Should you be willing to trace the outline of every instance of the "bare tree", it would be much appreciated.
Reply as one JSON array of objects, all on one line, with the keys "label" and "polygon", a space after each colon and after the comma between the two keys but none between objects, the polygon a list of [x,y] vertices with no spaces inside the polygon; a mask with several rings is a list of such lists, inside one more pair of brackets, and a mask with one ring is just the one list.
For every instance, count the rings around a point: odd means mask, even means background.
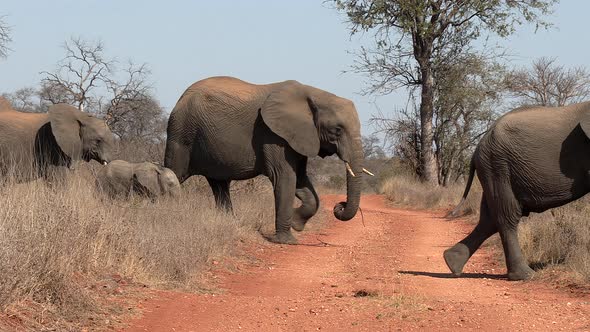
[{"label": "bare tree", "polygon": [[4,17],[0,17],[0,58],[6,58],[11,49],[7,46],[12,40],[10,34],[11,30],[7,23],[4,21]]},{"label": "bare tree", "polygon": [[39,94],[42,101],[52,104],[64,103],[68,104],[75,105],[75,101],[74,98],[68,89],[63,85],[50,81],[45,81],[43,80],[40,85]]},{"label": "bare tree", "polygon": [[384,135],[385,142],[392,153],[395,156],[409,169],[413,170],[416,176],[421,177],[423,168],[420,165],[421,150],[420,127],[417,118],[418,111],[415,100],[411,100],[406,109],[401,109],[395,112],[395,117],[389,117],[380,112],[378,115],[372,117],[370,120],[371,125],[375,127],[377,132]]},{"label": "bare tree", "polygon": [[369,136],[363,136],[362,139],[363,154],[366,159],[381,159],[385,158],[385,153],[380,143],[380,140],[378,136],[373,134]]},{"label": "bare tree", "polygon": [[582,66],[571,68],[566,68],[556,63],[557,58],[549,58],[543,57],[535,60],[530,68],[523,68],[512,71],[506,80],[507,87],[517,99],[519,104],[530,105],[555,106],[561,106],[586,100],[590,95],[590,74],[586,68]]},{"label": "bare tree", "polygon": [[111,68],[114,62],[104,57],[104,48],[102,42],[89,42],[79,38],[73,38],[69,41],[66,41],[63,46],[66,52],[66,56],[59,62],[56,72],[42,72],[45,76],[42,81],[43,90],[44,92],[43,97],[52,102],[68,102],[74,105],[82,111],[89,107],[95,106],[98,102],[97,98],[93,93],[97,86],[101,84],[111,72]]},{"label": "bare tree", "polygon": [[437,64],[444,64],[471,50],[471,43],[488,30],[504,38],[515,31],[515,26],[525,22],[531,22],[539,26],[547,26],[540,16],[550,12],[556,0],[518,0],[504,1],[472,0],[466,1],[446,0],[333,0],[337,9],[345,12],[351,25],[351,33],[365,31],[374,33],[376,44],[373,49],[361,48],[358,60],[353,66],[353,70],[367,74],[370,78],[368,93],[388,93],[400,87],[406,87],[412,90],[420,88],[419,120],[422,151],[420,161],[423,168],[422,179],[436,185],[438,172],[433,147],[434,131],[432,125],[434,117],[434,106]]},{"label": "bare tree", "polygon": [[139,65],[129,62],[127,67],[124,71],[125,75],[125,80],[121,82],[111,78],[105,80],[106,88],[109,94],[104,98],[109,101],[105,105],[101,107],[101,112],[107,120],[107,122],[113,131],[122,141],[142,140],[148,142],[159,142],[163,137],[165,130],[164,112],[162,108],[151,92],[151,86],[148,81],[148,77],[151,73],[145,64]]}]

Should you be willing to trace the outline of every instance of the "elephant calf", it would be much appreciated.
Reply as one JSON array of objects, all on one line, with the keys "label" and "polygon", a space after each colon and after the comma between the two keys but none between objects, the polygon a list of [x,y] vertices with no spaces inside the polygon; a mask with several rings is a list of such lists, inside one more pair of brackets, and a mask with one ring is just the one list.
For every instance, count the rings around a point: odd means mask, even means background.
[{"label": "elephant calf", "polygon": [[538,213],[566,204],[579,198],[590,192],[590,102],[562,107],[525,107],[514,110],[501,117],[482,138],[477,147],[472,158],[469,179],[461,202],[450,215],[459,210],[461,205],[466,199],[476,171],[483,190],[479,223],[469,235],[454,246],[444,252],[444,258],[451,271],[456,275],[460,275],[465,264],[471,256],[487,238],[499,231],[502,241],[508,273],[508,280],[519,280],[531,278],[533,272],[522,255],[517,235],[517,228],[520,218],[532,212]]},{"label": "elephant calf", "polygon": [[107,165],[98,173],[96,181],[97,189],[101,190],[112,198],[119,197],[129,197],[131,193],[134,193],[152,198],[163,195],[168,195],[177,198],[180,194],[180,184],[175,174],[169,169],[150,162],[138,163],[131,163],[121,160],[115,160]]}]

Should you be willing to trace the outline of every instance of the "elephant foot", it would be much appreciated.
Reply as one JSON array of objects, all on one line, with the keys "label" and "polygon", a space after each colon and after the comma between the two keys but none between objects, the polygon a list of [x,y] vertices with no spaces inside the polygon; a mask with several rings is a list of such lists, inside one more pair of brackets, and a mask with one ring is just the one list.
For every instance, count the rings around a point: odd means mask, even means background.
[{"label": "elephant foot", "polygon": [[266,236],[266,239],[271,242],[281,244],[297,244],[298,242],[296,238],[294,237],[290,231],[286,231],[288,232],[279,232],[274,234],[270,236]]},{"label": "elephant foot", "polygon": [[291,222],[291,227],[295,230],[299,232],[304,230],[305,226],[309,219],[310,219],[316,214],[317,210],[317,206],[315,207],[305,204],[294,210],[294,213]]},{"label": "elephant foot", "polygon": [[534,270],[529,267],[528,265],[524,264],[523,265],[515,269],[511,270],[510,269],[507,275],[508,280],[512,281],[527,280],[531,279],[534,275],[535,274]]},{"label": "elephant foot", "polygon": [[303,231],[307,222],[308,219],[305,219],[299,216],[295,215],[294,215],[291,222],[291,227],[295,230],[299,232]]},{"label": "elephant foot", "polygon": [[462,243],[458,243],[451,248],[445,250],[443,256],[446,264],[454,276],[461,276],[463,268],[470,256],[468,247]]}]

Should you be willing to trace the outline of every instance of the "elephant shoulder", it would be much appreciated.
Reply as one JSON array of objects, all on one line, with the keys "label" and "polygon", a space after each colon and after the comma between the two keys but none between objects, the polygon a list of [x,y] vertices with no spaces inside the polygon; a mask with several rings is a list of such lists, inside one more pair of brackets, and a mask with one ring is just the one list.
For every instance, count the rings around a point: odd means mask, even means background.
[{"label": "elephant shoulder", "polygon": [[12,104],[5,98],[0,96],[0,112],[13,111]]},{"label": "elephant shoulder", "polygon": [[17,111],[11,108],[0,111],[0,126],[8,126],[14,129],[24,129],[22,130],[33,128],[31,127],[40,128],[45,122],[46,124],[49,120],[46,113],[28,113]]},{"label": "elephant shoulder", "polygon": [[520,108],[509,112],[500,117],[492,126],[486,135],[488,139],[500,140],[508,137],[518,133],[527,127],[522,125],[532,120],[530,110],[531,112],[532,108],[520,109]]},{"label": "elephant shoulder", "polygon": [[198,81],[194,83],[186,89],[179,99],[174,111],[187,108],[191,103],[195,105],[206,104],[227,103],[234,99],[242,101],[248,101],[258,96],[261,86],[244,81],[233,77],[225,76],[214,76]]},{"label": "elephant shoulder", "polygon": [[244,91],[249,91],[256,88],[257,85],[241,80],[237,78],[226,76],[214,76],[196,82],[190,86],[187,90],[187,92],[208,91],[213,92],[217,92],[238,93]]},{"label": "elephant shoulder", "polygon": [[107,177],[124,178],[128,176],[132,173],[134,168],[134,164],[128,162],[123,160],[114,160],[109,163],[105,166],[104,166],[102,170]]}]

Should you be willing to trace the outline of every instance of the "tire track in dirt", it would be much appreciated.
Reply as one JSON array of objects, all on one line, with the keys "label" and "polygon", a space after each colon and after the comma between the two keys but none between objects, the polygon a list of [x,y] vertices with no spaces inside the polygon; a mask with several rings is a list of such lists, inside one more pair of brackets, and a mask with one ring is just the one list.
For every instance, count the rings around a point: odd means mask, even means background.
[{"label": "tire track in dirt", "polygon": [[[261,245],[254,249],[260,261],[242,265],[237,273],[216,273],[223,294],[194,294],[159,291],[141,305],[145,308],[143,316],[131,322],[127,331],[315,331],[364,331],[427,330],[449,331],[478,329],[499,331],[590,330],[590,299],[559,291],[539,281],[511,282],[505,280],[503,263],[494,258],[490,248],[483,247],[466,266],[464,277],[452,279],[442,258],[442,251],[463,237],[474,226],[462,221],[450,222],[441,217],[442,213],[387,208],[383,197],[375,195],[363,196],[361,203],[365,226],[361,223],[360,212],[352,221],[345,223],[334,220],[318,234],[308,234],[301,237],[299,246]],[[329,208],[343,197],[323,196],[322,207]],[[323,242],[329,246],[317,246]]]}]

